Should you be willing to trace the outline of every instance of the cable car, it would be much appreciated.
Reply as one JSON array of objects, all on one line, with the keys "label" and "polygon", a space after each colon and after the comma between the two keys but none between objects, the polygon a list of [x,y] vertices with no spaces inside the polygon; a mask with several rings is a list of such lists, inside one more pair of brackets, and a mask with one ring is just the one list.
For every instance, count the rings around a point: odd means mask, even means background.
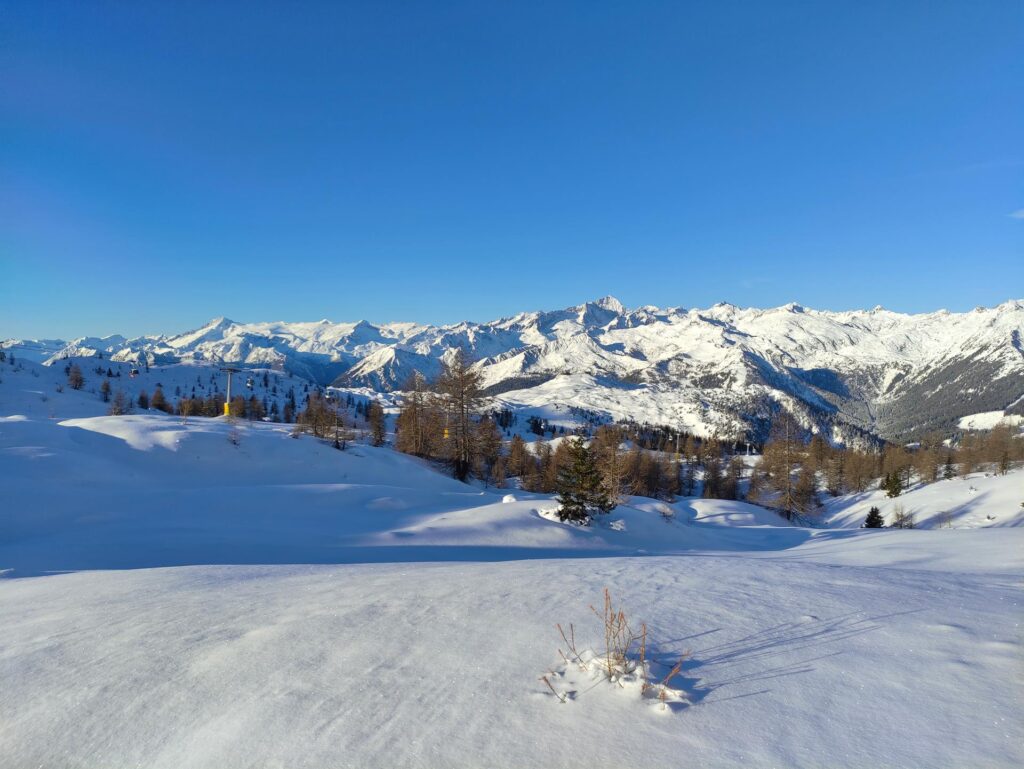
[{"label": "cable car", "polygon": [[254,386],[254,380],[252,377],[248,377],[246,383],[246,387],[250,390],[252,390]]},{"label": "cable car", "polygon": [[134,378],[139,375],[139,369],[133,366],[130,370],[129,374],[131,378]]}]

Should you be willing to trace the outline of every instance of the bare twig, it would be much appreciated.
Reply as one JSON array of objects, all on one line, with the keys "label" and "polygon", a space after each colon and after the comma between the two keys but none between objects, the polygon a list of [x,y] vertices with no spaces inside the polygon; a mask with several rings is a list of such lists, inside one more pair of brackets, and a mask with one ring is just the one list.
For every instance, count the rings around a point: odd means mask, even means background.
[{"label": "bare twig", "polygon": [[[569,636],[567,637],[564,630],[560,624],[555,625],[558,629],[573,658],[573,662],[579,666],[581,670],[586,670],[586,665],[581,654],[576,647],[573,624],[570,624]],[[559,648],[560,653],[568,664],[569,661]]]},{"label": "bare twig", "polygon": [[641,624],[641,638],[639,650],[639,665],[641,672],[641,695],[646,694],[649,686],[646,673],[647,669],[646,662],[646,644],[647,632],[646,623]]},{"label": "bare twig", "polygon": [[566,698],[564,694],[561,694],[555,690],[547,675],[542,675],[539,680],[543,681],[548,687],[551,691],[563,704],[566,702]]}]

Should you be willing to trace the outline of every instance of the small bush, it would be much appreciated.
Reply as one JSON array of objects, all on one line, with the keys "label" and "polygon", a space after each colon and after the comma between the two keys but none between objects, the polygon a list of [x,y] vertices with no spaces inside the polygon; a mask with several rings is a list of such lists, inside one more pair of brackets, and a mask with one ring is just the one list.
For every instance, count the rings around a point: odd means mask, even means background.
[{"label": "small bush", "polygon": [[[603,649],[578,648],[574,625],[570,623],[567,633],[561,624],[556,625],[566,649],[558,649],[566,670],[575,669],[582,673],[593,675],[622,688],[638,685],[641,697],[658,699],[665,708],[669,700],[676,701],[684,699],[683,695],[670,687],[670,682],[679,672],[689,652],[684,653],[667,674],[658,679],[652,678],[648,656],[648,633],[646,623],[641,623],[638,629],[631,625],[623,609],[615,607],[609,590],[605,589],[602,609],[589,607],[601,623],[604,638]],[[569,693],[558,691],[551,680],[559,675],[553,672],[540,679],[562,703],[567,702]]]},{"label": "small bush", "polygon": [[893,520],[892,527],[902,529],[911,529],[915,528],[914,514],[906,512],[902,505],[896,505],[893,510]]}]

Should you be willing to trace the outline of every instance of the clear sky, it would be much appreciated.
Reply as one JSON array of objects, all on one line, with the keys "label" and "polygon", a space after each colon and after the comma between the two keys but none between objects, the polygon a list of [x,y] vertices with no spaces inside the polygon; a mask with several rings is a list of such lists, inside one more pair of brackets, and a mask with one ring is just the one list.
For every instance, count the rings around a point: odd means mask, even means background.
[{"label": "clear sky", "polygon": [[1023,2],[577,2],[73,2],[5,0],[0,24],[0,338],[181,331],[223,314],[238,320],[486,320],[526,309],[557,308],[612,292],[627,305],[777,305],[792,301],[829,310],[882,305],[898,310],[966,309],[1024,296],[1024,10]]}]

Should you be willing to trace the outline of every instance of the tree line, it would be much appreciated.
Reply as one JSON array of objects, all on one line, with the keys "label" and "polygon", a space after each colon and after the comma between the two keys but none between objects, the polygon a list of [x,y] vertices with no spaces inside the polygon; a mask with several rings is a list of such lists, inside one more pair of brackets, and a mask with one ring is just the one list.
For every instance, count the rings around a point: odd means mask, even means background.
[{"label": "tree line", "polygon": [[396,425],[395,447],[401,451],[448,464],[455,477],[465,481],[471,476],[502,488],[513,477],[525,491],[562,494],[567,467],[594,481],[612,505],[628,494],[670,500],[679,495],[726,499],[744,499],[776,510],[789,520],[806,520],[820,505],[821,496],[864,492],[880,483],[890,496],[896,496],[915,482],[932,482],[989,468],[1002,473],[1024,460],[1024,440],[1016,439],[1010,427],[1002,425],[984,433],[965,433],[950,441],[935,433],[909,445],[883,444],[879,449],[836,446],[798,423],[788,412],[776,412],[758,458],[750,462],[743,455],[752,447],[739,439],[697,436],[667,427],[622,423],[588,424],[584,430],[589,463],[593,463],[594,475],[582,471],[578,442],[570,437],[553,441],[545,437],[564,435],[537,416],[529,419],[530,431],[539,437],[530,443],[517,433],[506,441],[501,432],[515,421],[506,411],[483,413],[481,380],[460,351],[445,363],[441,376],[430,386],[418,373],[409,381]]},{"label": "tree line", "polygon": [[[508,409],[487,411],[481,377],[460,349],[446,356],[440,376],[431,384],[417,372],[404,386],[405,395],[395,425],[395,449],[445,464],[459,481],[472,477],[501,488],[513,477],[524,490],[545,493],[564,493],[566,474],[574,467],[612,506],[627,495],[667,499],[698,494],[708,498],[741,499],[775,509],[791,521],[813,515],[823,494],[835,495],[866,491],[878,485],[894,498],[915,483],[930,483],[987,469],[1003,473],[1024,461],[1024,443],[1008,425],[1001,424],[986,432],[965,432],[948,439],[934,432],[909,445],[883,444],[879,449],[838,447],[801,425],[788,412],[775,412],[759,457],[753,463],[742,456],[751,446],[733,438],[701,437],[669,427],[628,422],[610,423],[590,414],[577,433],[585,439],[587,471],[581,464],[580,444],[564,429],[534,415],[528,417],[529,432],[538,436],[530,443],[517,434],[505,439],[518,418]],[[294,422],[298,431],[309,432],[342,448],[352,439],[360,418],[372,443],[382,445],[387,439],[386,419],[380,403],[327,394],[306,384],[301,405],[292,386],[279,409],[277,398],[235,396],[229,406],[232,417]],[[180,396],[173,406],[158,386],[150,397],[144,390],[133,400],[120,391],[112,394],[110,369],[99,391],[112,413],[129,413],[135,406],[188,416],[220,416],[224,410],[224,394]],[[80,390],[85,380],[77,363],[66,366],[69,387]]]}]

